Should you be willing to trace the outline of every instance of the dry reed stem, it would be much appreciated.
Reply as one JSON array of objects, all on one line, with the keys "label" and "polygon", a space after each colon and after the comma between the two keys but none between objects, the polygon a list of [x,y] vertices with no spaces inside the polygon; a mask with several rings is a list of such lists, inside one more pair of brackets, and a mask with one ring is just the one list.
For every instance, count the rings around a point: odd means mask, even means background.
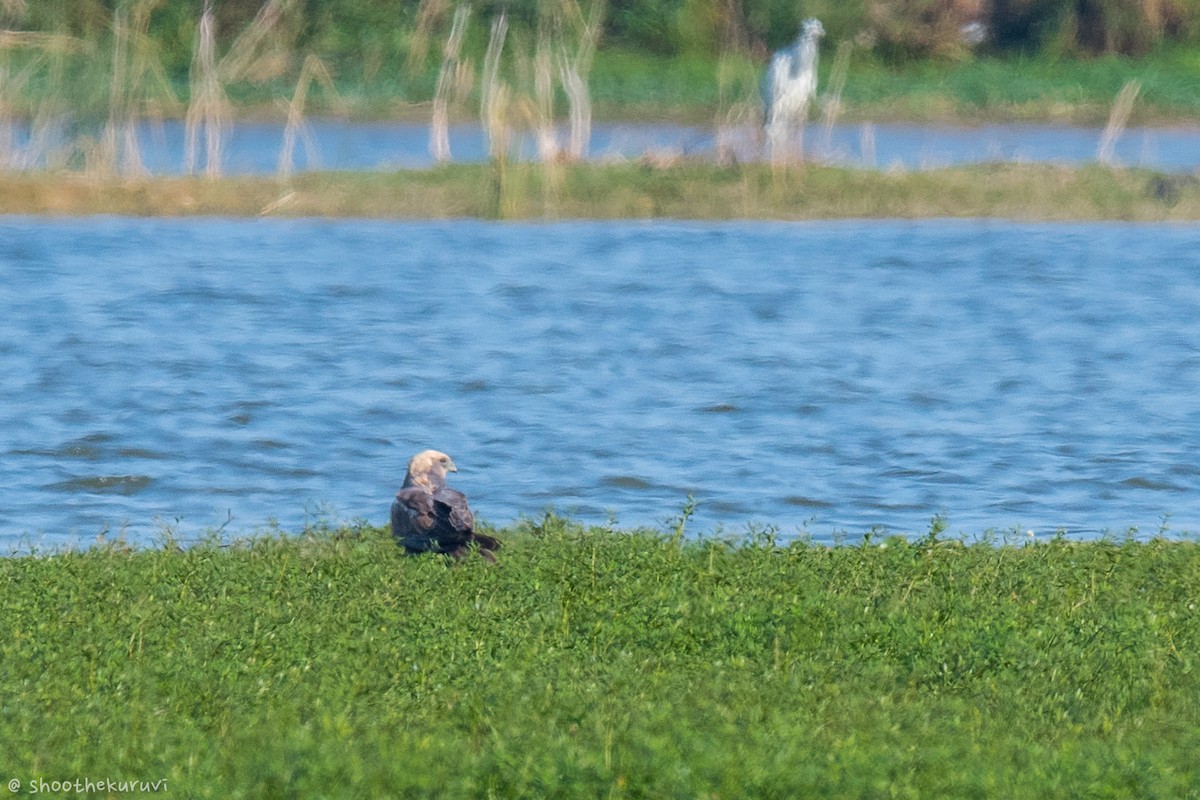
[{"label": "dry reed stem", "polygon": [[119,128],[125,115],[125,95],[127,62],[126,55],[127,41],[125,11],[124,6],[118,5],[114,11],[113,26],[113,50],[109,92],[109,117],[104,129],[94,165],[101,174],[111,174],[115,171],[117,163],[117,140],[119,136]]},{"label": "dry reed stem", "polygon": [[278,162],[277,173],[282,182],[289,180],[294,167],[293,157],[297,136],[303,137],[307,157],[310,164],[316,159],[316,148],[303,121],[309,90],[313,81],[317,81],[333,99],[334,108],[341,111],[342,103],[334,85],[331,75],[323,62],[313,54],[308,54],[305,59],[293,97],[288,106],[288,114],[283,146]]},{"label": "dry reed stem", "polygon": [[[417,12],[414,30],[410,37],[409,50],[405,62],[405,69],[410,72],[419,72],[424,68],[426,56],[428,52],[432,29],[445,17],[449,7],[449,0],[420,0]],[[457,24],[457,10],[455,20]]]},{"label": "dry reed stem", "polygon": [[839,43],[829,77],[829,87],[824,96],[822,118],[823,146],[826,152],[832,150],[832,130],[842,109],[842,96],[847,78],[850,58],[854,46],[852,39]]},{"label": "dry reed stem", "polygon": [[753,136],[761,134],[761,110],[758,103],[751,101],[744,101],[731,104],[717,121],[715,135],[716,164],[729,165],[738,163],[738,143],[752,140]]},{"label": "dry reed stem", "polygon": [[[716,159],[718,164],[731,164],[737,161],[737,150],[736,143],[741,137],[739,133],[748,130],[762,131],[761,104],[757,99],[757,94],[751,89],[744,89],[739,96],[732,93],[729,87],[739,85],[739,77],[745,77],[747,71],[752,69],[741,54],[731,55],[730,49],[726,48],[719,57],[717,69],[718,91],[718,108],[715,123],[715,139]],[[753,80],[741,82],[745,87],[753,85]]]},{"label": "dry reed stem", "polygon": [[864,123],[860,130],[860,149],[863,166],[874,169],[877,165],[875,130],[873,123]]},{"label": "dry reed stem", "polygon": [[29,31],[0,30],[0,50],[6,50],[22,48],[35,50],[41,53],[73,53],[83,50],[86,46],[83,40],[64,34]]},{"label": "dry reed stem", "polygon": [[[158,44],[149,36],[150,16],[155,7],[161,4],[161,0],[144,0],[134,6],[133,24],[130,31],[131,63],[131,74],[135,76],[131,89],[134,93],[129,97],[132,110],[126,129],[126,157],[133,161],[139,174],[144,173],[136,136],[136,125],[139,118],[144,116],[161,121],[164,113],[174,110],[179,104],[158,54]],[[147,79],[151,85],[145,86]]]},{"label": "dry reed stem", "polygon": [[295,0],[267,0],[251,22],[235,39],[228,52],[217,66],[220,83],[226,85],[234,82],[255,78],[255,67],[264,59],[263,46],[267,42],[286,12],[294,5]]},{"label": "dry reed stem", "polygon": [[21,168],[24,156],[23,148],[18,148],[16,138],[16,110],[19,99],[32,71],[40,59],[39,52],[26,67],[14,76],[10,75],[9,66],[9,51],[25,45],[19,37],[13,38],[2,36],[9,31],[0,32],[0,171],[7,171]]},{"label": "dry reed stem", "polygon": [[[593,0],[586,16],[577,0],[562,0],[557,7],[562,32],[557,55],[557,60],[561,82],[568,99],[570,122],[570,135],[567,147],[567,156],[573,160],[580,160],[586,155],[591,132],[592,119],[590,97],[587,80],[602,26],[605,10],[604,0]],[[566,31],[570,31],[576,39],[574,52],[570,52],[566,40]]]},{"label": "dry reed stem", "polygon": [[231,124],[232,112],[224,87],[236,81],[259,79],[265,75],[275,75],[282,60],[277,52],[264,50],[283,17],[295,5],[295,0],[266,0],[255,17],[235,39],[228,52],[219,62],[216,58],[216,29],[211,0],[205,0],[192,67],[191,84],[191,99],[185,120],[185,170],[193,175],[197,167],[197,142],[201,126],[205,134],[205,176],[212,178],[220,176],[224,140]]},{"label": "dry reed stem", "polygon": [[283,194],[271,202],[267,204],[259,211],[258,216],[268,216],[286,208],[295,203],[298,194],[294,191],[288,191]]},{"label": "dry reed stem", "polygon": [[443,52],[443,58],[433,102],[430,139],[430,151],[435,160],[440,163],[451,160],[451,153],[448,130],[448,97],[453,86],[459,83],[459,57],[471,9],[469,3],[465,3],[456,9],[454,19]]},{"label": "dry reed stem", "polygon": [[[151,13],[162,0],[138,0],[131,4],[120,4],[114,12],[112,70],[109,92],[109,113],[99,145],[89,159],[90,168],[102,174],[143,175],[147,172],[142,162],[137,134],[138,122],[143,116],[160,117],[165,109],[174,109],[178,104],[157,53],[157,46],[148,33]],[[148,77],[152,85],[147,86]]]},{"label": "dry reed stem", "polygon": [[492,158],[498,160],[504,159],[507,153],[508,139],[507,112],[506,108],[510,95],[507,85],[501,82],[499,76],[499,66],[508,28],[507,13],[503,10],[498,17],[493,20],[488,44],[484,59],[481,87],[481,119],[489,145],[489,152]]},{"label": "dry reed stem", "polygon": [[568,60],[565,54],[560,50],[559,57],[559,65],[560,79],[568,99],[570,123],[570,132],[566,152],[569,158],[576,161],[581,160],[587,152],[591,129],[591,106],[587,83],[574,64]]},{"label": "dry reed stem", "polygon": [[197,167],[197,146],[200,129],[205,129],[205,176],[212,179],[220,176],[224,137],[230,124],[231,113],[217,66],[215,53],[216,45],[215,19],[211,0],[206,0],[201,17],[191,72],[191,98],[185,118],[185,172],[195,174]]},{"label": "dry reed stem", "polygon": [[120,165],[122,174],[129,176],[144,176],[147,172],[142,160],[137,133],[138,122],[144,110],[150,110],[155,104],[151,95],[144,85],[147,76],[155,77],[151,53],[154,45],[148,34],[151,12],[162,0],[143,0],[134,4],[129,26],[126,30],[129,62],[128,69],[127,88],[124,94],[124,118],[121,122],[120,131],[122,154]]},{"label": "dry reed stem", "polygon": [[16,147],[13,111],[8,98],[9,85],[7,64],[0,64],[0,171],[9,171],[18,167],[18,155]]},{"label": "dry reed stem", "polygon": [[539,161],[545,164],[550,164],[558,160],[560,151],[557,132],[554,125],[553,108],[553,47],[549,33],[544,26],[539,31],[533,62],[534,103],[534,134]]},{"label": "dry reed stem", "polygon": [[[66,116],[56,91],[52,90],[43,94],[35,110],[30,128],[29,153],[26,166],[30,168],[40,164],[49,169],[61,168],[67,162],[64,128]],[[57,50],[48,53],[49,71],[47,85],[56,88],[62,86],[66,65],[65,52]]]},{"label": "dry reed stem", "polygon": [[[127,15],[128,7],[120,5],[114,10],[113,31],[113,48],[111,78],[109,90],[109,116],[105,126],[94,166],[100,174],[115,174],[119,169],[122,173],[139,170],[140,158],[135,165],[129,162],[129,157],[136,157],[136,134],[131,132],[133,110],[130,96],[134,90],[133,78],[127,74],[131,71],[128,53],[130,36]],[[121,148],[127,151],[125,160],[120,157],[119,152]]]},{"label": "dry reed stem", "polygon": [[1097,158],[1100,163],[1111,166],[1114,162],[1115,145],[1122,133],[1128,121],[1133,105],[1140,90],[1140,83],[1136,80],[1129,80],[1122,88],[1116,98],[1098,147]]},{"label": "dry reed stem", "polygon": [[475,83],[475,69],[473,61],[469,58],[464,58],[456,65],[452,86],[452,91],[450,103],[453,107],[464,105],[473,92]]}]

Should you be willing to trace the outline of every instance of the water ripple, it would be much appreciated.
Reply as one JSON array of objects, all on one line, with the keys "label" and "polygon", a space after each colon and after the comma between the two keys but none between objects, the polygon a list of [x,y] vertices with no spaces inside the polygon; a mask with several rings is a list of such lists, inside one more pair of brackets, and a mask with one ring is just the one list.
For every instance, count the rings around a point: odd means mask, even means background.
[{"label": "water ripple", "polygon": [[149,542],[163,518],[185,530],[253,531],[272,520],[295,530],[319,507],[342,519],[383,522],[410,453],[431,446],[451,452],[461,469],[455,478],[483,519],[500,524],[554,507],[594,522],[658,526],[679,515],[690,493],[699,501],[691,532],[766,524],[821,539],[846,531],[923,532],[938,514],[957,531],[1060,529],[1086,535],[1129,528],[1200,530],[1195,450],[1200,432],[1200,347],[1192,333],[1200,308],[1197,226],[1037,225],[994,222],[851,222],[802,224],[590,223],[532,224],[4,218],[0,225],[0,432],[0,538],[70,541],[118,527]]},{"label": "water ripple", "polygon": [[75,478],[52,484],[45,487],[49,491],[74,494],[79,493],[113,493],[127,496],[137,494],[150,486],[154,482],[151,477],[143,475],[101,475]]}]

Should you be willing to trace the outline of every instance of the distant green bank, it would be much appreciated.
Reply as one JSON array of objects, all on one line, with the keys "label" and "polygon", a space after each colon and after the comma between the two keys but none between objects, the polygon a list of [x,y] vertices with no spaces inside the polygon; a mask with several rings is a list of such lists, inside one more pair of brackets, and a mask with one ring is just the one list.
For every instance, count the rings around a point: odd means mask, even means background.
[{"label": "distant green bank", "polygon": [[[908,121],[917,123],[1028,122],[1104,125],[1121,88],[1133,80],[1140,87],[1127,124],[1200,124],[1200,48],[1166,48],[1135,58],[1114,55],[1083,59],[987,55],[962,61],[920,60],[893,64],[854,48],[848,50],[843,75],[835,78],[836,50],[832,46],[818,66],[820,96],[809,113],[814,122],[834,110],[836,120],[852,122]],[[586,78],[595,119],[610,121],[670,121],[704,124],[751,121],[761,112],[759,89],[767,58],[741,54],[719,59],[715,54],[666,55],[609,49],[599,51]],[[231,81],[221,89],[231,117],[286,119],[290,103],[303,94],[303,113],[363,119],[429,120],[439,72],[438,64],[412,72],[401,66],[385,69],[354,61],[329,69],[329,84],[304,76],[301,59],[292,55],[275,65],[279,70],[257,80]],[[158,82],[143,77],[136,85],[115,89],[106,44],[82,48],[55,72],[52,62],[36,62],[0,88],[7,114],[27,119],[66,119],[69,131],[95,130],[112,115],[184,118],[195,96],[186,73]],[[528,108],[533,99],[532,78],[514,66],[507,78],[509,123],[518,129],[528,124]],[[479,76],[473,76],[450,98],[448,111],[452,120],[480,119]],[[563,94],[556,89],[552,111],[564,123],[570,110]],[[829,107],[830,94],[835,82],[841,89],[835,109]]]},{"label": "distant green bank", "polygon": [[498,532],[507,541],[499,563],[403,557],[380,529],[321,530],[238,543],[128,550],[118,545],[0,559],[0,778],[26,795],[45,781],[164,780],[169,797],[286,797],[1002,797],[1007,798],[1196,797],[1200,774],[1200,544],[1195,541],[952,542],[936,535],[833,547],[801,542],[781,546],[762,534],[735,545],[652,532],[588,528],[552,517]]},{"label": "distant green bank", "polygon": [[[1121,88],[1135,80],[1140,88],[1128,118],[1128,125],[1200,125],[1200,47],[1163,49],[1137,58],[1118,56],[1078,59],[987,56],[961,61],[922,60],[895,64],[853,48],[848,51],[844,77],[834,78],[835,54],[832,46],[818,66],[819,97],[809,114],[814,123],[825,118],[834,81],[842,86],[833,119],[848,122],[901,122],[950,124],[1036,122],[1104,126]],[[599,52],[587,78],[595,118],[610,121],[671,121],[698,124],[751,121],[761,112],[759,87],[767,61],[742,54],[721,60],[711,55],[665,56],[611,49]],[[364,74],[357,63],[333,72],[336,95],[318,87],[307,93],[307,113],[366,119],[429,120],[437,69],[410,76],[402,72]],[[235,115],[282,119],[297,86],[292,72],[264,82],[231,85],[228,90]],[[513,73],[508,81],[515,95],[509,122],[519,129],[526,121],[524,107],[532,99],[529,79]],[[457,96],[448,109],[454,120],[478,120],[481,100],[474,89]],[[102,113],[109,99],[109,85],[100,82],[78,101]],[[181,104],[165,108],[168,115],[183,116],[189,91],[185,82],[176,91]],[[565,123],[568,110],[564,97],[556,95],[554,114]],[[80,74],[81,83],[106,80],[104,71]],[[34,114],[41,98],[33,97],[26,107]]]},{"label": "distant green bank", "polygon": [[298,175],[287,181],[258,177],[117,179],[53,173],[13,174],[0,181],[0,213],[50,215],[115,214],[157,216],[204,215],[385,218],[594,219],[636,218],[727,219],[779,219],[981,217],[1038,220],[1200,221],[1200,178],[1093,166],[1070,167],[1029,164],[994,164],[921,171],[882,171],[807,165],[774,168],[762,163],[720,166],[710,162],[669,161],[649,163],[555,165],[494,163],[458,165],[385,173],[315,173]]},{"label": "distant green bank", "polygon": [[[840,95],[840,110],[852,119],[885,120],[1033,119],[1102,123],[1120,87],[1135,80],[1141,88],[1131,121],[1192,120],[1200,118],[1200,0],[1003,2],[881,3],[870,0],[482,0],[472,3],[426,0],[246,0],[206,4],[191,0],[42,0],[0,3],[0,114],[47,118],[71,114],[71,127],[98,118],[182,116],[188,107],[228,102],[234,110],[282,116],[285,104],[304,93],[309,111],[341,111],[358,116],[427,116],[444,65],[449,65],[446,95],[456,115],[479,114],[488,44],[496,43],[495,67],[517,118],[536,105],[538,48],[555,53],[545,74],[559,116],[569,104],[561,67],[569,62],[587,87],[600,117],[709,120],[757,104],[757,82],[772,52],[793,42],[802,19],[818,16],[826,29],[819,69],[821,92]],[[456,8],[468,8],[456,46],[450,49]],[[964,42],[964,25],[974,29],[981,39],[975,46]],[[492,36],[501,14],[508,34]]]}]

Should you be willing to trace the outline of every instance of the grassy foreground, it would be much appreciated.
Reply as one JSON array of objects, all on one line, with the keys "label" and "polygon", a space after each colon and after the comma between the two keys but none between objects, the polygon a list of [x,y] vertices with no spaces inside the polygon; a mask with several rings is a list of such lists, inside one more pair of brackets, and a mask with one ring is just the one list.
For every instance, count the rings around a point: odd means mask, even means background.
[{"label": "grassy foreground", "polygon": [[803,542],[780,548],[764,537],[736,546],[648,533],[582,528],[553,517],[499,533],[509,542],[498,565],[401,556],[382,530],[366,528],[242,542],[132,551],[117,547],[0,559],[0,780],[23,782],[81,779],[165,780],[168,797],[239,797],[1200,797],[1200,542],[1046,542],[1027,546],[945,543],[935,537],[831,548]]},{"label": "grassy foreground", "polygon": [[297,176],[285,183],[269,178],[153,178],[134,180],[42,173],[15,174],[0,180],[0,214],[76,215],[105,214],[160,216],[194,215],[403,218],[614,218],[769,219],[989,217],[1036,220],[1200,221],[1200,178],[1104,167],[1003,164],[977,165],[916,172],[866,170],[810,165],[785,169],[762,164],[728,166],[682,161],[665,167],[634,163],[561,166],[472,164],[388,173],[311,173]]}]

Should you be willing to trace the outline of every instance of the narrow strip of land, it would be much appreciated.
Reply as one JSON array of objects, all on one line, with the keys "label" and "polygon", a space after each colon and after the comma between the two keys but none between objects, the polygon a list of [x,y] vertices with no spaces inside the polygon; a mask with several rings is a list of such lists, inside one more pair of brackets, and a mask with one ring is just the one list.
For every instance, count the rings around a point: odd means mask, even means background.
[{"label": "narrow strip of land", "polygon": [[808,165],[783,169],[763,164],[720,166],[709,163],[682,162],[666,166],[635,163],[559,166],[478,164],[385,173],[309,173],[284,181],[267,177],[118,179],[37,173],[9,175],[0,183],[0,214],[60,215],[352,217],[406,219],[484,218],[501,219],[594,219],[643,218],[804,220],[842,218],[999,218],[1056,221],[1200,221],[1200,180],[1194,176],[1088,166],[993,164],[924,171],[886,172]]}]

